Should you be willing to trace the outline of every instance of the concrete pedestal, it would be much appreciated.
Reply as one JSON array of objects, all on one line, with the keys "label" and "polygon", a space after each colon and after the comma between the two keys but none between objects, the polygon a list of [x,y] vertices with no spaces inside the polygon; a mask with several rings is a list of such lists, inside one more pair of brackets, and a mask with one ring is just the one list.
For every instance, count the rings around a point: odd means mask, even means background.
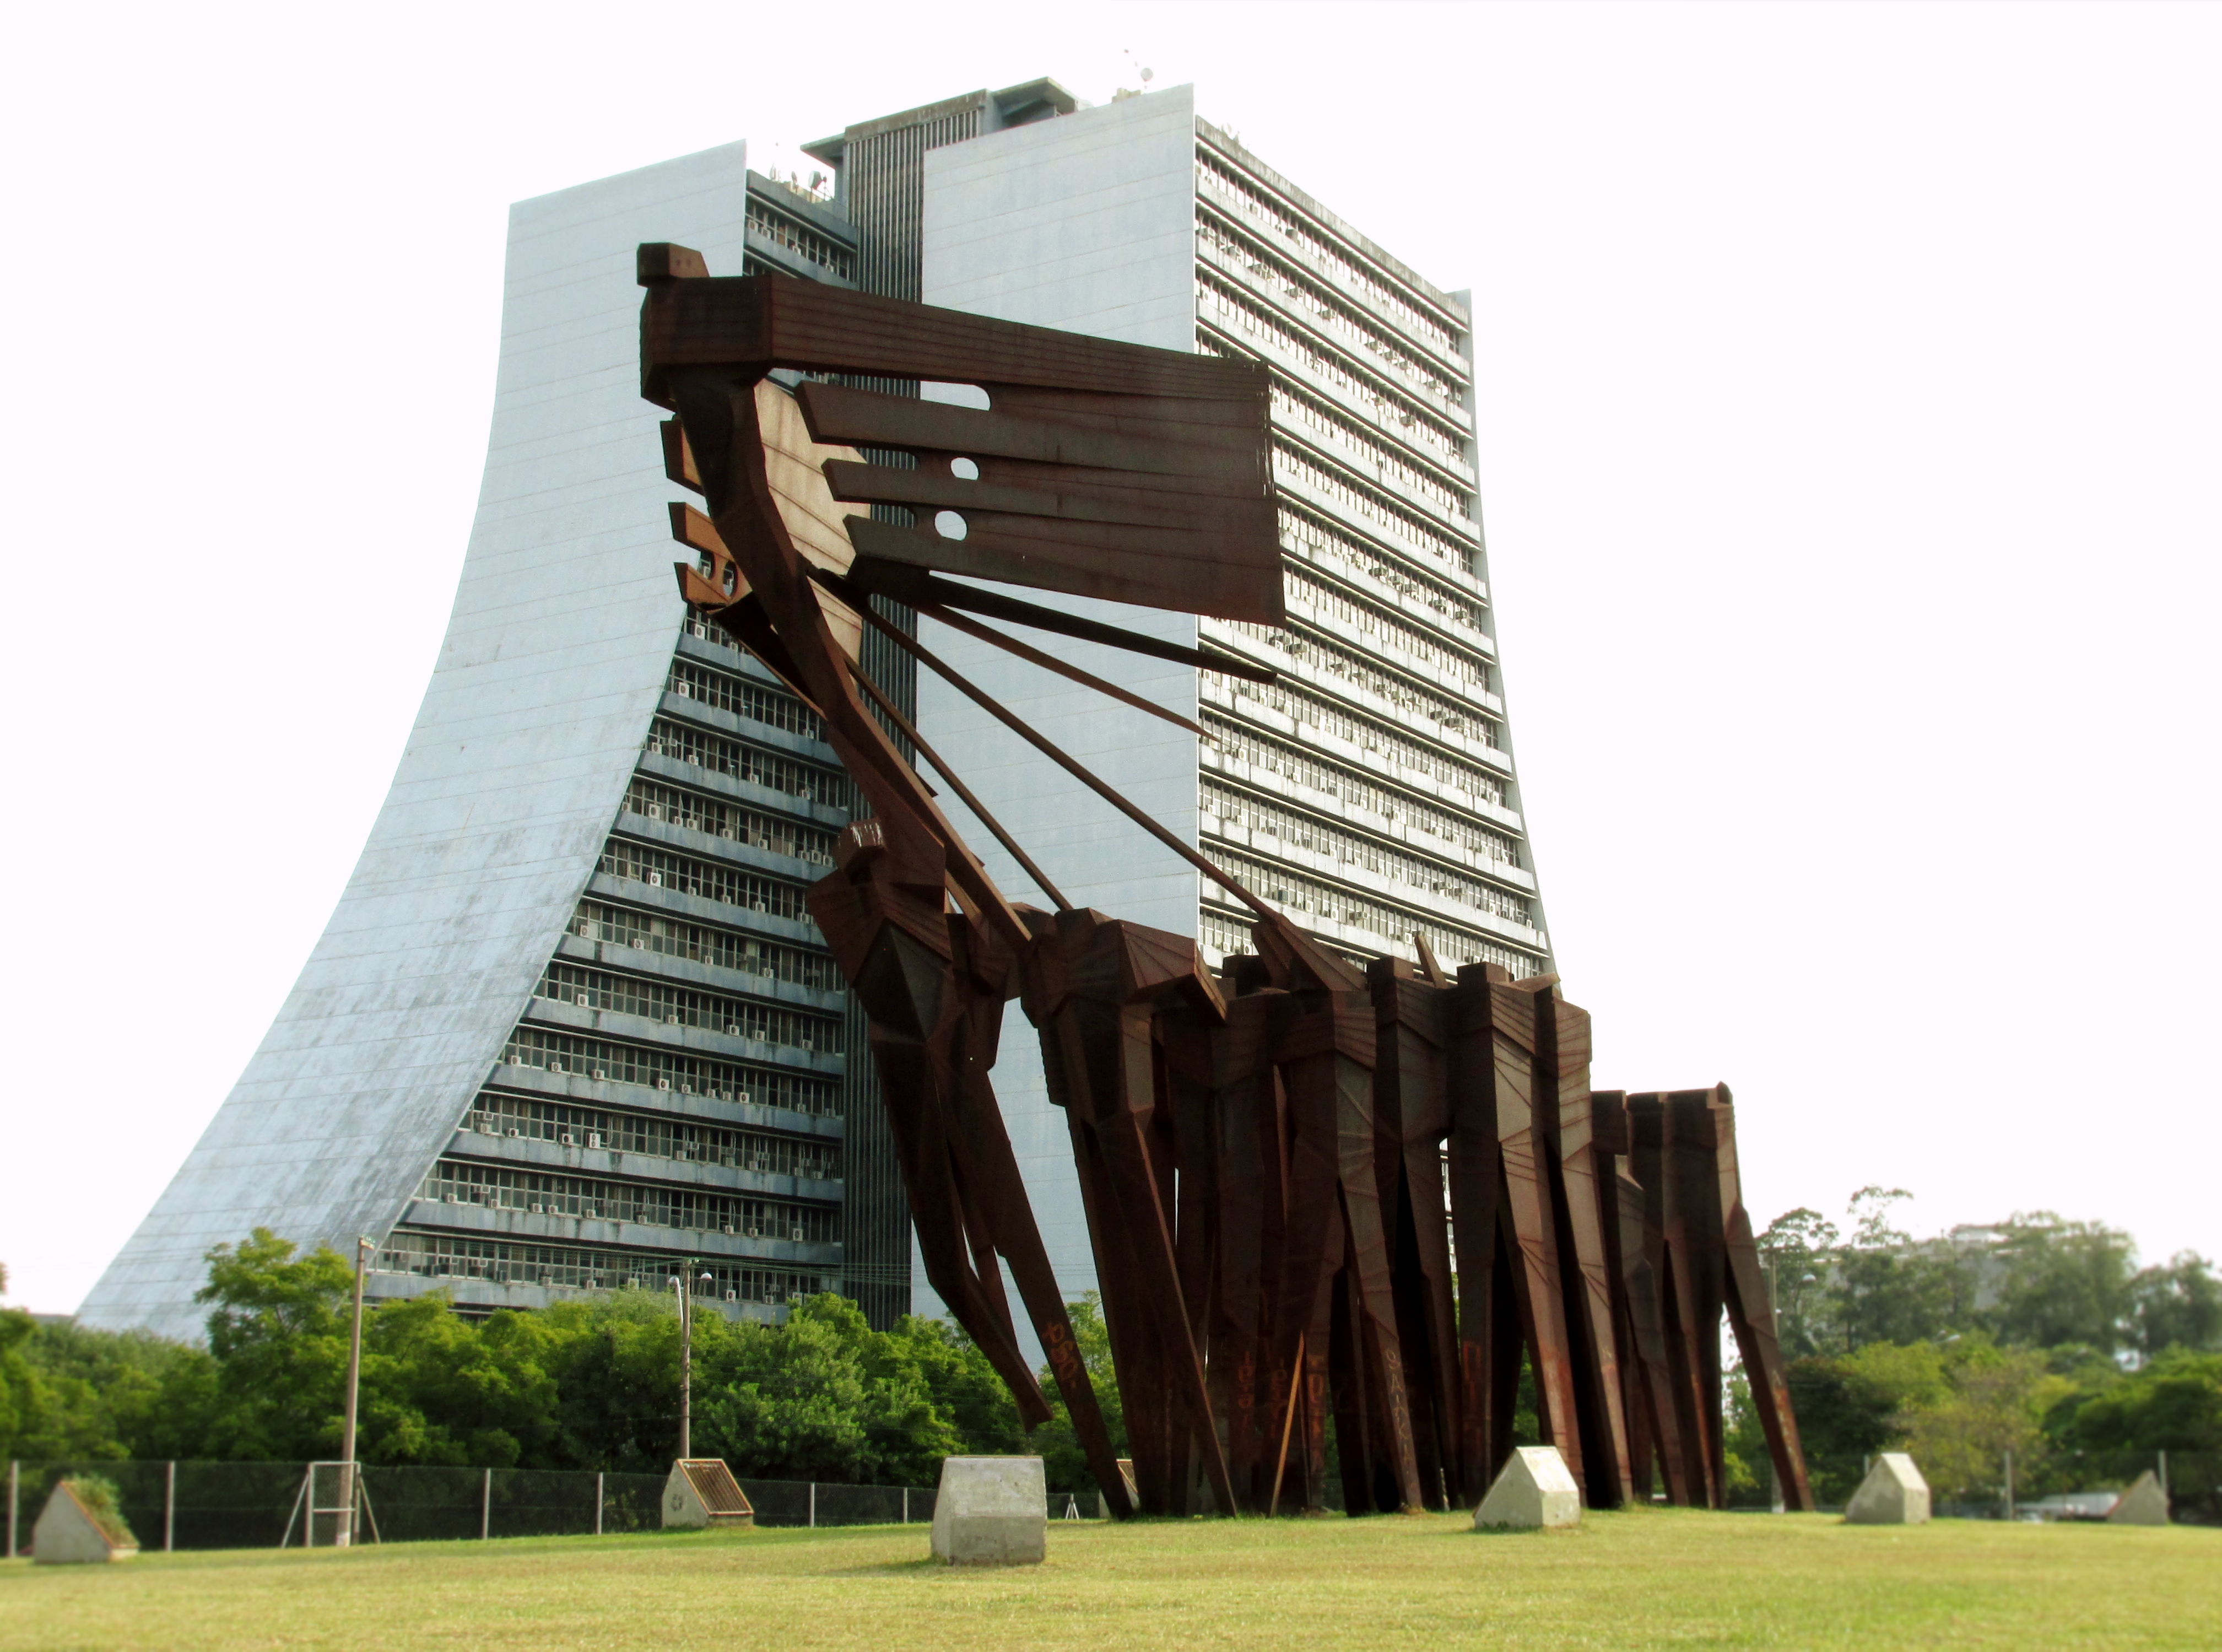
[{"label": "concrete pedestal", "polygon": [[127,1533],[111,1533],[78,1498],[67,1481],[56,1485],[35,1525],[33,1536],[33,1558],[36,1564],[103,1563],[128,1560],[139,1552]]},{"label": "concrete pedestal", "polygon": [[1046,1557],[1046,1494],[1043,1462],[1039,1457],[949,1457],[944,1461],[932,1526],[932,1554],[936,1560],[952,1565],[1038,1565]]},{"label": "concrete pedestal", "polygon": [[1886,1452],[1876,1461],[1847,1506],[1844,1517],[1847,1523],[1913,1524],[1927,1523],[1930,1517],[1930,1491],[1909,1454]]},{"label": "concrete pedestal", "polygon": [[1474,1516],[1474,1530],[1556,1529],[1578,1525],[1581,1517],[1581,1494],[1557,1448],[1551,1447],[1518,1447],[1487,1492]]},{"label": "concrete pedestal", "polygon": [[2154,1525],[2169,1524],[2169,1500],[2155,1473],[2148,1469],[2126,1490],[2106,1517],[2109,1523]]}]

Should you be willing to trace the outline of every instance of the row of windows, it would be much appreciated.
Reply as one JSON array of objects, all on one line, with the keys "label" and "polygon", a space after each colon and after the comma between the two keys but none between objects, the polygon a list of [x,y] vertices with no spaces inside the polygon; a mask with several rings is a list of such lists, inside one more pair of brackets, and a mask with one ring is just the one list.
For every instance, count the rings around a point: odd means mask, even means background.
[{"label": "row of windows", "polygon": [[[787,1268],[750,1266],[714,1259],[685,1260],[656,1253],[524,1243],[397,1230],[376,1255],[375,1270],[439,1279],[472,1279],[576,1290],[633,1289],[668,1292],[682,1266],[691,1268],[694,1295],[704,1300],[781,1304],[794,1297],[838,1290],[837,1277]],[[708,1285],[699,1282],[704,1273],[712,1276]]]},{"label": "row of windows", "polygon": [[1205,727],[1219,739],[1221,761],[1245,764],[1395,822],[1402,822],[1458,845],[1476,857],[1516,866],[1520,860],[1515,839],[1431,803],[1384,788],[1360,774],[1206,712],[1202,719]]},{"label": "row of windows", "polygon": [[1376,581],[1404,596],[1414,597],[1452,626],[1460,626],[1484,637],[1481,602],[1473,595],[1433,578],[1416,576],[1387,551],[1354,535],[1341,524],[1312,514],[1284,500],[1279,513],[1280,543],[1284,549],[1315,560],[1335,561],[1353,566]]},{"label": "row of windows", "polygon": [[1361,871],[1406,887],[1413,901],[1452,901],[1527,927],[1532,927],[1532,912],[1525,899],[1420,857],[1327,824],[1301,812],[1248,795],[1208,779],[1200,788],[1204,830],[1227,834],[1239,828],[1249,833],[1254,851],[1270,851],[1259,837],[1277,839],[1282,845],[1333,861],[1352,876]]},{"label": "row of windows", "polygon": [[687,1228],[741,1237],[818,1243],[839,1243],[838,1208],[777,1201],[715,1191],[523,1170],[443,1159],[429,1171],[417,1195],[420,1199],[503,1210]]},{"label": "row of windows", "polygon": [[1418,515],[1398,506],[1385,494],[1354,482],[1341,471],[1330,468],[1285,443],[1276,439],[1272,444],[1272,457],[1277,474],[1285,474],[1350,512],[1365,518],[1450,568],[1472,576],[1472,548]]},{"label": "row of windows", "polygon": [[1332,888],[1285,868],[1271,866],[1234,851],[1211,848],[1213,858],[1254,894],[1271,902],[1300,923],[1309,914],[1380,936],[1390,949],[1403,952],[1415,932],[1423,935],[1446,969],[1467,962],[1497,962],[1520,979],[1542,971],[1539,959],[1470,932],[1453,929],[1432,919],[1349,891]]},{"label": "row of windows", "polygon": [[[1415,445],[1429,449],[1453,463],[1462,463],[1466,456],[1459,416],[1465,410],[1454,400],[1441,407],[1428,407],[1390,379],[1373,375],[1317,340],[1290,329],[1270,308],[1235,287],[1207,267],[1200,267],[1196,286],[1197,316],[1231,341],[1240,334],[1268,342],[1280,353],[1303,363],[1315,378],[1335,386],[1353,399],[1376,410],[1384,421],[1396,424]],[[1214,343],[1208,335],[1199,335],[1199,350],[1208,353]]]},{"label": "row of windows", "polygon": [[751,192],[745,203],[746,229],[847,280],[854,279],[854,254],[847,247],[770,209]]},{"label": "row of windows", "polygon": [[1466,516],[1471,513],[1471,496],[1454,492],[1431,474],[1408,462],[1392,449],[1317,399],[1297,393],[1276,374],[1272,380],[1271,397],[1271,413],[1281,426],[1304,425],[1327,440],[1353,449],[1388,477],[1451,515]]},{"label": "row of windows", "polygon": [[606,1150],[769,1174],[831,1181],[841,1179],[841,1150],[838,1143],[700,1123],[656,1115],[521,1096],[490,1090],[478,1096],[462,1128],[486,1136],[542,1140],[564,1146]]},{"label": "row of windows", "polygon": [[836,771],[660,716],[653,719],[645,748],[649,751],[804,800],[838,807],[847,806],[848,792],[846,779]]},{"label": "row of windows", "polygon": [[549,964],[536,989],[536,996],[591,1009],[642,1016],[669,1025],[689,1027],[813,1052],[841,1052],[844,1043],[841,1021],[777,1006],[675,986],[663,983],[557,962]]},{"label": "row of windows", "polygon": [[637,775],[629,786],[625,807],[650,820],[662,821],[824,866],[832,865],[835,834],[784,817],[769,815],[719,798]]},{"label": "row of windows", "polygon": [[1478,766],[1410,738],[1378,722],[1355,715],[1285,678],[1271,684],[1206,676],[1200,688],[1205,697],[1223,699],[1239,712],[1246,700],[1290,719],[1297,727],[1314,727],[1368,751],[1378,752],[1384,763],[1397,765],[1441,784],[1462,788],[1503,807],[1505,797],[1502,780]]},{"label": "row of windows", "polygon": [[1451,412],[1461,408],[1462,378],[1334,296],[1299,266],[1274,255],[1259,242],[1210,211],[1198,210],[1196,249],[1219,271],[1240,273],[1308,326],[1371,357],[1379,373],[1398,376],[1412,394]]},{"label": "row of windows", "polygon": [[1320,236],[1236,169],[1200,145],[1197,161],[1197,179],[1200,186],[1214,186],[1237,198],[1246,209],[1271,223],[1279,235],[1294,244],[1313,264],[1330,268],[1337,277],[1361,291],[1397,317],[1399,323],[1451,355],[1459,353],[1459,338],[1435,317],[1411,301],[1393,285],[1329,240]]},{"label": "row of windows", "polygon": [[792,1109],[820,1116],[840,1116],[837,1084],[813,1076],[772,1070],[655,1046],[644,1046],[522,1026],[513,1031],[501,1058],[505,1064],[543,1070],[555,1075],[573,1075],[741,1103]]},{"label": "row of windows", "polygon": [[807,920],[808,914],[800,886],[734,867],[705,862],[694,857],[614,837],[606,842],[599,869],[606,875],[793,920]]},{"label": "row of windows", "polygon": [[[813,740],[825,739],[824,724],[816,713],[794,695],[681,658],[673,661],[666,691],[675,697],[695,700],[721,711]],[[720,644],[737,649],[740,646],[719,627]]]},{"label": "row of windows", "polygon": [[1426,716],[1451,732],[1465,733],[1495,750],[1502,744],[1497,724],[1474,707],[1460,704],[1415,686],[1409,678],[1384,670],[1367,656],[1319,638],[1250,621],[1215,622],[1312,666],[1315,671],[1348,682],[1403,712]]},{"label": "row of windows", "polygon": [[719,927],[649,914],[588,899],[579,904],[569,931],[590,941],[632,948],[778,980],[825,992],[842,989],[845,984],[829,955],[804,947],[738,933]]},{"label": "row of windows", "polygon": [[1436,679],[1464,684],[1481,693],[1490,692],[1491,680],[1486,661],[1446,645],[1434,636],[1361,600],[1354,599],[1296,568],[1286,569],[1284,581],[1291,600],[1309,605],[1320,615],[1334,619],[1361,636],[1378,638],[1383,645],[1395,647],[1428,668]]}]

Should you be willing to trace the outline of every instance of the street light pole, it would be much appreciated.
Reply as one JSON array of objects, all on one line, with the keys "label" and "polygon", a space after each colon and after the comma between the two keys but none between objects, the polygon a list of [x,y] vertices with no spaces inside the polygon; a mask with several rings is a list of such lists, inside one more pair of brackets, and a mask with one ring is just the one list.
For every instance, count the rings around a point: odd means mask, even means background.
[{"label": "street light pole", "polygon": [[692,1259],[671,1282],[679,1300],[681,1369],[680,1379],[680,1427],[679,1455],[682,1460],[691,1459],[691,1272]]},{"label": "street light pole", "polygon": [[351,1335],[346,1391],[341,1474],[342,1492],[335,1538],[336,1547],[351,1546],[353,1513],[356,1499],[355,1488],[359,1384],[361,1356],[363,1310],[367,1255],[375,1245],[368,1237],[359,1237],[353,1295]]}]

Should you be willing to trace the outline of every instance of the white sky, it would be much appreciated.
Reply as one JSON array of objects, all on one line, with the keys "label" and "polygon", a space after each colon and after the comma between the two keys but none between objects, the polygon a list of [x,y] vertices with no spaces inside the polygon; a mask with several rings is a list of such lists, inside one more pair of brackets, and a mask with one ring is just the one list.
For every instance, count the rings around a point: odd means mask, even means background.
[{"label": "white sky", "polygon": [[493,387],[507,203],[738,137],[791,146],[875,115],[1047,73],[1098,102],[1143,66],[1442,286],[1476,291],[1483,486],[1512,714],[1545,896],[1570,996],[1595,1011],[1601,1086],[1734,1085],[1750,1199],[1761,1219],[1878,1182],[1913,1189],[1919,1229],[2042,1207],[2130,1227],[2149,1255],[2222,1249],[2216,1114],[2213,689],[2222,317],[2222,9],[2008,7],[687,7],[18,8],[1,55],[0,491],[9,927],[0,1093],[0,1248],[17,1304],[70,1310],[146,1211],[258,1043],[342,889],[399,757],[441,637],[471,519]]}]

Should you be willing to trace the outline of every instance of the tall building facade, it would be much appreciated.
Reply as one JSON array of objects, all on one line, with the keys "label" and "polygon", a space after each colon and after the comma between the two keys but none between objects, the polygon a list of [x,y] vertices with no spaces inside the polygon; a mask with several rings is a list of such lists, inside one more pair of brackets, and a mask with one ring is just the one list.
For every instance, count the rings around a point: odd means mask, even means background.
[{"label": "tall building facade", "polygon": [[[1059,651],[1202,724],[1201,740],[926,621],[929,644],[1327,945],[1351,957],[1416,956],[1419,937],[1446,968],[1490,960],[1522,977],[1550,969],[1551,955],[1512,757],[1477,494],[1470,300],[1435,286],[1196,113],[1189,88],[1175,88],[932,149],[923,156],[921,297],[930,304],[1165,348],[1261,359],[1273,369],[1272,443],[1285,571],[1287,624],[1273,629],[1070,601],[1070,608],[1277,669],[1272,687],[1069,644]],[[920,726],[1074,901],[1198,939],[1208,963],[1250,948],[1248,914],[930,673],[920,680]],[[1093,1284],[1093,1266],[1064,1121],[1043,1088],[1035,1040],[1014,1006],[996,1081],[1052,1254],[1069,1293]],[[1030,895],[1024,875],[972,821],[967,833],[1008,890]]]},{"label": "tall building facade", "polygon": [[[511,213],[500,362],[485,480],[448,634],[393,785],[337,910],[265,1041],[168,1190],[85,1301],[87,1322],[195,1335],[204,1251],[262,1225],[304,1244],[378,1241],[369,1288],[379,1297],[445,1289],[466,1311],[543,1305],[568,1291],[664,1287],[679,1272],[733,1316],[776,1316],[793,1293],[844,1290],[883,1323],[908,1307],[909,1232],[875,1084],[849,996],[802,904],[851,810],[851,791],[813,714],[718,628],[688,613],[675,592],[656,417],[638,399],[636,244],[667,238],[698,246],[718,269],[855,285],[857,237],[832,206],[750,170],[740,143],[518,204]],[[907,705],[911,680],[891,672],[884,682]]]},{"label": "tall building facade", "polygon": [[[1275,629],[1070,600],[1072,609],[1277,668],[1272,687],[1059,640],[1058,651],[1201,724],[1201,740],[926,621],[932,647],[1328,945],[1353,957],[1415,954],[1418,936],[1446,966],[1490,959],[1525,976],[1551,964],[1511,753],[1477,499],[1471,312],[1204,120],[1184,87],[1088,108],[1045,79],[857,123],[806,148],[836,173],[830,203],[749,171],[740,143],[518,204],[511,214],[500,367],[484,485],[447,638],[395,782],[339,907],[267,1039],[186,1163],[83,1306],[89,1322],[195,1334],[204,1251],[262,1225],[307,1244],[375,1238],[374,1296],[447,1290],[466,1310],[541,1306],[568,1292],[712,1277],[700,1293],[736,1315],[775,1316],[793,1292],[844,1290],[880,1325],[914,1306],[932,1312],[858,1011],[801,904],[857,802],[809,711],[673,591],[656,421],[637,398],[636,243],[674,240],[703,250],[713,272],[771,272],[1140,343],[1268,361],[1289,620]],[[875,633],[863,663],[1076,901],[1197,939],[1212,964],[1248,946],[1246,911]],[[1092,1287],[1095,1270],[1063,1119],[1048,1100],[1033,1030],[1012,1005],[995,1079],[1044,1233],[1068,1295]],[[1041,898],[954,797],[942,802],[1014,898]],[[970,399],[976,388],[881,385]]]}]

